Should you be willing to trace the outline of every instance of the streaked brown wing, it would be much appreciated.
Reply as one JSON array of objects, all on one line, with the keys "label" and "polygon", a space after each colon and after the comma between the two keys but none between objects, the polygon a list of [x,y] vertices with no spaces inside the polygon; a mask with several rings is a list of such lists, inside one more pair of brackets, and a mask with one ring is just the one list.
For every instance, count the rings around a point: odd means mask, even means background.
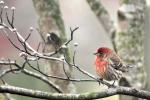
[{"label": "streaked brown wing", "polygon": [[121,60],[119,56],[118,56],[114,53],[110,55],[109,60],[110,64],[113,68],[117,70],[121,70],[122,72],[121,67],[123,67],[122,61]]}]

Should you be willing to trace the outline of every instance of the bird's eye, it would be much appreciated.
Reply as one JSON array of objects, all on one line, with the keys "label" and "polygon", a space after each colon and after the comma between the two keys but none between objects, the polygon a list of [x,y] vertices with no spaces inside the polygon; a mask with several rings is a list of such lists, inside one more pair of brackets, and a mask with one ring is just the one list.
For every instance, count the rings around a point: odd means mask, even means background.
[{"label": "bird's eye", "polygon": [[103,56],[103,53],[101,52],[98,53],[99,56]]},{"label": "bird's eye", "polygon": [[100,54],[103,54],[101,51]]}]

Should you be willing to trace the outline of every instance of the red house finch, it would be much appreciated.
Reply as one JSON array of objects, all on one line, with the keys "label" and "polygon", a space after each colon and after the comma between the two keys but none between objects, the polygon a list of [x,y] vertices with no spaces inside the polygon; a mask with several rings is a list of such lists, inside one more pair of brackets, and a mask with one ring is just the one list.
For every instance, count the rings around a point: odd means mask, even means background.
[{"label": "red house finch", "polygon": [[114,51],[109,48],[105,47],[102,47],[98,49],[96,53],[95,52],[96,58],[95,63],[96,71],[98,75],[101,79],[104,79],[109,81],[114,80],[114,83],[116,79],[117,80],[122,77],[122,72],[127,72],[128,70],[128,68],[129,66],[123,64],[123,63],[120,58]]}]

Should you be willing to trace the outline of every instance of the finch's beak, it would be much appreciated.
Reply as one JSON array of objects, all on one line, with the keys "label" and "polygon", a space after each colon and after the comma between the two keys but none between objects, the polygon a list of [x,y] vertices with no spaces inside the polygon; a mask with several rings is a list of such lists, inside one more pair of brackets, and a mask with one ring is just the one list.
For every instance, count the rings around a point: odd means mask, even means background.
[{"label": "finch's beak", "polygon": [[95,52],[97,53],[93,53],[93,55],[97,55],[99,53]]}]

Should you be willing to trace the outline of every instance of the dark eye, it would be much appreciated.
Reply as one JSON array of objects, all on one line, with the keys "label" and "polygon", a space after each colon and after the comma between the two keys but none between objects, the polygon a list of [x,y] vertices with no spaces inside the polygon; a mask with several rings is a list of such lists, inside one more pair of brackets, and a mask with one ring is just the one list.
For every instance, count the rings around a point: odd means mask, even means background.
[{"label": "dark eye", "polygon": [[101,52],[98,53],[99,56],[103,56],[103,53]]},{"label": "dark eye", "polygon": [[101,51],[99,54],[103,54]]}]

